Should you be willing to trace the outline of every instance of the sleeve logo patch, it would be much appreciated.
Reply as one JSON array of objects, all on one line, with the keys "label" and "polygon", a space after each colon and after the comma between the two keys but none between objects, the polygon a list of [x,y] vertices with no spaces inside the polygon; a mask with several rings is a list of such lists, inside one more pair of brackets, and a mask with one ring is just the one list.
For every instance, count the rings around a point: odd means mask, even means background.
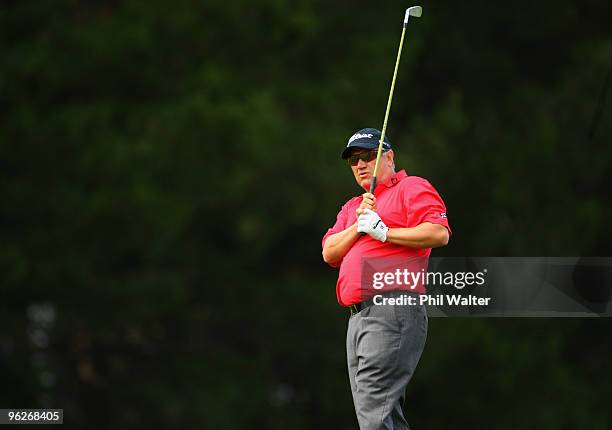
[{"label": "sleeve logo patch", "polygon": [[441,214],[440,212],[440,218],[447,218],[447,216],[446,212],[442,212]]}]

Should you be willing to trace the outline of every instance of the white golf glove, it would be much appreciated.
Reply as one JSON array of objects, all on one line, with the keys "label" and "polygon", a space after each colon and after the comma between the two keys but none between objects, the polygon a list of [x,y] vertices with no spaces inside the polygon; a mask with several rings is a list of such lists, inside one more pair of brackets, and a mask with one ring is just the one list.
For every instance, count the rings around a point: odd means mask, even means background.
[{"label": "white golf glove", "polygon": [[366,233],[375,239],[384,242],[386,241],[388,228],[381,219],[379,215],[375,212],[369,209],[364,209],[363,213],[359,216],[358,220],[357,231],[361,233]]}]

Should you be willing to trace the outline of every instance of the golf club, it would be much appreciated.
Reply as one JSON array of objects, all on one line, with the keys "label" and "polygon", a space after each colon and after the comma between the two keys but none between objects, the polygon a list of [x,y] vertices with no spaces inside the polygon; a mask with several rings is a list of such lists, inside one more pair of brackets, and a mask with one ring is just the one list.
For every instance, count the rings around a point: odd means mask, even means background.
[{"label": "golf club", "polygon": [[380,159],[390,110],[394,89],[395,82],[401,55],[404,37],[407,24],[410,16],[420,17],[422,13],[422,6],[414,6],[407,9],[405,15],[403,27],[393,76],[384,119],[375,165],[370,186],[370,193],[373,194],[376,186],[376,177]]}]

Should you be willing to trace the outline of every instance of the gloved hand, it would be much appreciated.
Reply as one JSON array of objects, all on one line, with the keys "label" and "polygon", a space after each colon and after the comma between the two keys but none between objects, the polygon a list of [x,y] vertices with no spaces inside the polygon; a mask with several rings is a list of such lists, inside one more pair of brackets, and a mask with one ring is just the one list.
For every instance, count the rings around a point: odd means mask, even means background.
[{"label": "gloved hand", "polygon": [[375,239],[384,242],[386,241],[388,228],[381,219],[379,215],[375,212],[369,209],[364,209],[363,214],[359,216],[358,221],[357,227],[357,231],[361,233],[366,233]]}]

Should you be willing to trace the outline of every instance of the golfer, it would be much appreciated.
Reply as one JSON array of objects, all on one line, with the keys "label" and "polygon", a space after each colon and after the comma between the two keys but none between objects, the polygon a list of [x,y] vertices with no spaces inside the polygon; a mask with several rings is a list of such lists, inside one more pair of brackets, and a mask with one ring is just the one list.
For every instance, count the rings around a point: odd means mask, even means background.
[{"label": "golfer", "polygon": [[[322,238],[323,260],[333,267],[340,267],[336,290],[339,305],[351,308],[346,341],[348,370],[354,405],[361,430],[388,429],[409,429],[402,410],[406,387],[414,372],[424,347],[427,331],[427,315],[423,305],[380,305],[380,297],[376,300],[368,277],[363,275],[367,261],[413,261],[420,258],[426,261],[432,248],[447,245],[451,233],[443,201],[432,185],[426,179],[407,175],[405,170],[395,172],[394,153],[388,138],[384,139],[374,195],[368,192],[374,168],[381,132],[368,127],[355,133],[342,153],[342,158],[347,159],[357,184],[367,192],[346,201],[338,214],[336,222]],[[378,290],[382,297],[397,297],[400,292],[396,283],[395,288]],[[420,284],[403,289],[417,295],[424,293],[424,286]]]}]

